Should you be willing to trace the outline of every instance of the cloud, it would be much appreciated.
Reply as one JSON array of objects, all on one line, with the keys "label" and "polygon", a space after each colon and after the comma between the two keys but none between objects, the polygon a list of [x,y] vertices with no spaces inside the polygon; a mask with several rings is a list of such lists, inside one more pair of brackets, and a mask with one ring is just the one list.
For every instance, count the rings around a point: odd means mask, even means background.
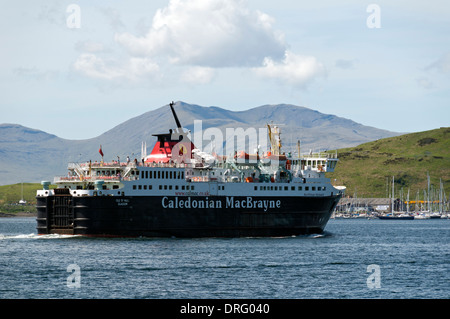
[{"label": "cloud", "polygon": [[440,57],[440,58],[425,68],[425,70],[436,70],[443,73],[448,74],[450,73],[450,52],[448,52]]},{"label": "cloud", "polygon": [[[159,70],[159,77],[175,70],[181,74],[178,78],[181,82],[191,84],[208,84],[217,76],[217,68],[248,68],[263,78],[276,79],[298,88],[304,88],[315,79],[326,74],[325,68],[315,57],[296,54],[288,50],[282,32],[275,30],[273,18],[262,12],[248,8],[244,0],[171,0],[167,6],[157,10],[147,32],[136,35],[126,32],[116,32],[114,38],[115,42],[124,49],[127,56],[121,58],[127,62],[121,63],[100,58],[98,54],[105,53],[104,47],[94,42],[83,42],[78,44],[78,48],[83,48],[84,52],[74,64],[74,69],[89,77],[106,80],[121,79],[132,79],[137,80],[156,76]],[[107,11],[108,15],[117,18],[117,26],[124,26],[115,11]],[[341,63],[340,67],[349,67],[349,62],[345,66]]]},{"label": "cloud", "polygon": [[265,59],[262,67],[254,68],[254,71],[261,77],[277,79],[299,88],[304,88],[317,77],[323,77],[327,74],[325,68],[314,56],[305,56],[292,53],[294,52],[286,51],[284,58],[280,63],[269,58]]},{"label": "cloud", "polygon": [[435,88],[435,86],[433,82],[426,77],[420,77],[416,79],[416,81],[419,87],[426,89],[431,89]]},{"label": "cloud", "polygon": [[109,24],[114,30],[118,30],[123,28],[125,27],[124,23],[123,23],[119,13],[116,9],[109,7],[105,7],[107,8],[100,8],[100,11],[104,16],[107,20]]},{"label": "cloud", "polygon": [[246,8],[243,1],[235,0],[171,0],[167,7],[156,11],[151,28],[144,37],[138,37],[128,33],[116,34],[115,40],[127,49],[132,56],[168,56],[171,63],[185,65],[193,65],[207,67],[243,67],[260,65],[267,56],[276,59],[282,58],[285,50],[284,35],[273,29],[274,20],[266,14]]},{"label": "cloud", "polygon": [[422,69],[426,72],[426,76],[421,76],[415,79],[418,86],[424,89],[429,90],[438,88],[442,82],[442,81],[436,79],[436,76],[440,76],[447,77],[450,73],[450,52],[447,52],[431,63]]},{"label": "cloud", "polygon": [[59,75],[59,71],[51,70],[41,70],[35,67],[19,67],[13,69],[13,72],[16,76],[24,78],[31,79],[39,81],[45,81],[52,80],[56,79]]},{"label": "cloud", "polygon": [[41,5],[38,10],[37,18],[41,21],[62,27],[66,28],[66,8],[62,2],[58,2],[52,1],[54,2],[47,2]]},{"label": "cloud", "polygon": [[75,43],[75,46],[74,46],[77,51],[84,52],[94,53],[101,52],[105,51],[105,47],[102,43],[93,41],[79,41]]},{"label": "cloud", "polygon": [[125,64],[120,64],[113,60],[105,61],[101,58],[93,54],[85,53],[78,57],[74,64],[74,69],[79,72],[89,77],[93,78],[110,80],[119,79],[124,79],[136,81],[158,73],[159,68],[158,65],[147,58],[143,58],[131,57]]},{"label": "cloud", "polygon": [[356,59],[351,60],[341,59],[337,59],[335,63],[335,66],[342,69],[353,69],[355,66]]},{"label": "cloud", "polygon": [[209,67],[201,67],[195,66],[197,67],[190,67],[185,71],[182,73],[181,78],[182,81],[189,84],[205,84],[210,83],[213,79],[216,73],[214,69]]}]

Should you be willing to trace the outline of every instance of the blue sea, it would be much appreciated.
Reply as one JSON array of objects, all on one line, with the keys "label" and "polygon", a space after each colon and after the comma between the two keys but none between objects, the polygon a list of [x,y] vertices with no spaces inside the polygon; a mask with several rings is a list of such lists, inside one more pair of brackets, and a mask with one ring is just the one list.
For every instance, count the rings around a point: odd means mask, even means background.
[{"label": "blue sea", "polygon": [[57,235],[36,236],[36,222],[34,218],[0,218],[0,299],[228,299],[439,299],[448,299],[450,295],[450,219],[410,220],[370,220],[362,219],[330,220],[324,234],[277,238],[243,238],[227,239],[221,238],[179,239],[141,238],[131,239],[91,238]]}]

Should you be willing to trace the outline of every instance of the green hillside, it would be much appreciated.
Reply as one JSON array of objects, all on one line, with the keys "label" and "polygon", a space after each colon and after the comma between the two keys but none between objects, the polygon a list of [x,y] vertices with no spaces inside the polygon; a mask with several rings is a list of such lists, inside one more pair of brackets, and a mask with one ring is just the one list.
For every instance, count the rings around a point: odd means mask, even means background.
[{"label": "green hillside", "polygon": [[36,211],[35,205],[36,201],[35,197],[37,189],[42,189],[42,186],[38,183],[23,183],[23,199],[27,202],[26,205],[17,205],[22,198],[22,184],[18,183],[20,184],[15,184],[0,186],[0,213],[13,214],[23,212],[28,212],[35,213]]},{"label": "green hillside", "polygon": [[387,184],[392,182],[392,176],[396,177],[395,182],[396,197],[403,186],[404,197],[410,188],[410,195],[414,199],[418,190],[427,190],[427,171],[429,174],[433,190],[439,189],[439,182],[441,178],[448,198],[450,189],[450,128],[446,127],[429,131],[407,134],[395,137],[382,139],[357,146],[338,150],[339,161],[335,172],[327,175],[332,180],[334,185],[343,185],[347,187],[347,195],[353,196],[356,192],[358,197],[385,197],[388,191]]}]

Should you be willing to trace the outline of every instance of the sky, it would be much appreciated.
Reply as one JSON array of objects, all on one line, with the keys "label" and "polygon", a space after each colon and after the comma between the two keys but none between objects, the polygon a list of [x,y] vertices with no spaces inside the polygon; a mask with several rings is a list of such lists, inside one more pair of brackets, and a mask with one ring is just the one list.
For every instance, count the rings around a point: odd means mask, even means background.
[{"label": "sky", "polygon": [[347,118],[362,124],[396,132],[418,132],[450,125],[450,4],[446,1],[395,1],[319,0],[315,1],[281,0],[131,0],[127,1],[113,0],[17,0],[2,2],[0,13],[0,123],[14,123],[41,130],[68,139],[85,139],[95,137],[125,121],[177,100],[204,106],[216,106],[235,111],[244,110],[267,104],[292,104]]}]

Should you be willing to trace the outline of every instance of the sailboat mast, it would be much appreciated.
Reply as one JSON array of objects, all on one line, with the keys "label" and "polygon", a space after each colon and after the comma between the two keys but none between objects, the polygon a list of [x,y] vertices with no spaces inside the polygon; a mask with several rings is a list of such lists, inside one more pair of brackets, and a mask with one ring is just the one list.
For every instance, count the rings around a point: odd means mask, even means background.
[{"label": "sailboat mast", "polygon": [[394,175],[392,178],[392,195],[391,202],[392,200],[391,205],[391,212],[394,213]]},{"label": "sailboat mast", "polygon": [[409,215],[409,206],[410,202],[409,204],[409,198],[410,190],[408,187],[407,200],[407,212]]},{"label": "sailboat mast", "polygon": [[431,213],[430,200],[430,177],[428,171],[427,173],[427,179],[428,187],[427,202],[427,206],[429,213]]}]

